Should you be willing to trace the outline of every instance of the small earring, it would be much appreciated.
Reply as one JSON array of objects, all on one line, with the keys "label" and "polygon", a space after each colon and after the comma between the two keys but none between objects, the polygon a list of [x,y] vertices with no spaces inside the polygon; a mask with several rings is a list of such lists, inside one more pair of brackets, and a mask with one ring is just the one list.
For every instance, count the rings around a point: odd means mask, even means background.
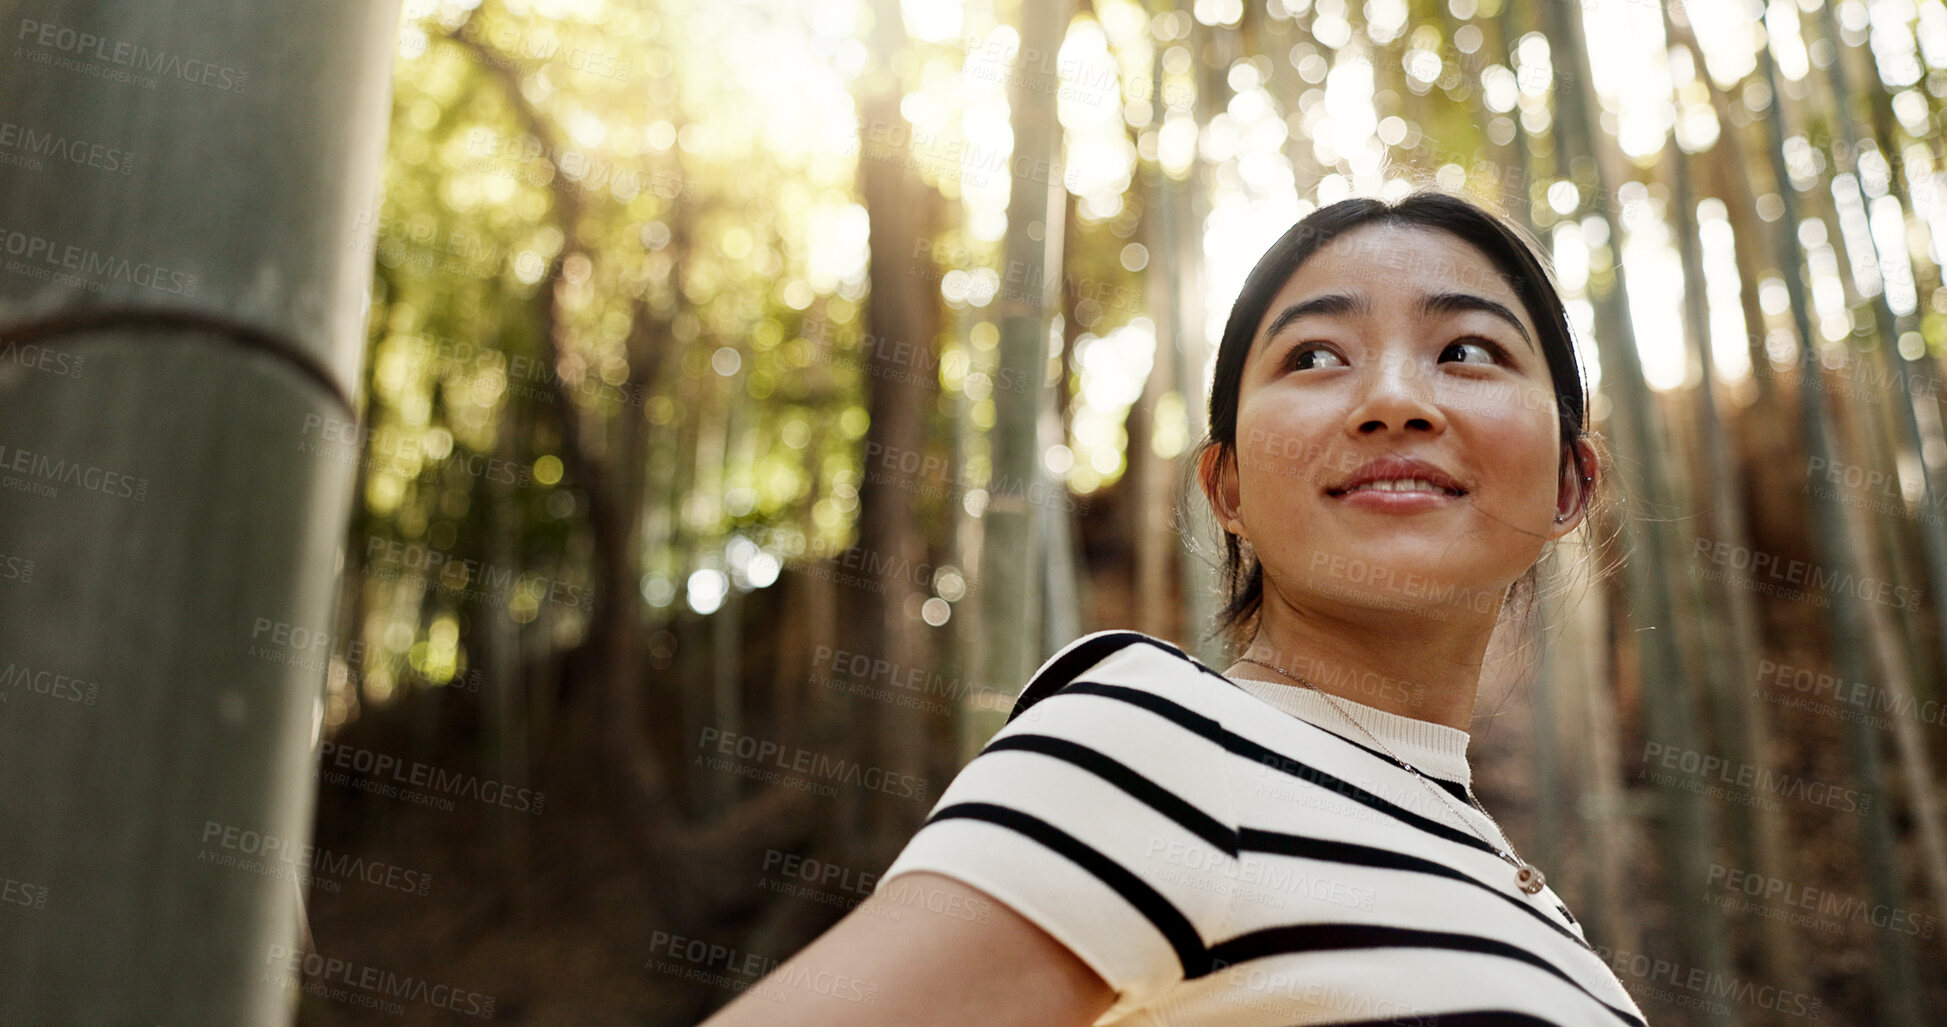
[{"label": "small earring", "polygon": [[1563,523],[1567,517],[1565,515],[1558,514],[1554,519],[1555,523]]}]

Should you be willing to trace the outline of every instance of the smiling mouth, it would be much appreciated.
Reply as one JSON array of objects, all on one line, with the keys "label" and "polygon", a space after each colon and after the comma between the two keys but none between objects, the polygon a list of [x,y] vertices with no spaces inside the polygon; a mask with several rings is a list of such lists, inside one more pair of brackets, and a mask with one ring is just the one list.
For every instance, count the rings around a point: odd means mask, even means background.
[{"label": "smiling mouth", "polygon": [[1345,488],[1327,488],[1328,494],[1334,497],[1341,497],[1352,493],[1369,491],[1399,493],[1426,493],[1458,497],[1466,494],[1466,489],[1442,486],[1423,478],[1398,478],[1377,480]]}]

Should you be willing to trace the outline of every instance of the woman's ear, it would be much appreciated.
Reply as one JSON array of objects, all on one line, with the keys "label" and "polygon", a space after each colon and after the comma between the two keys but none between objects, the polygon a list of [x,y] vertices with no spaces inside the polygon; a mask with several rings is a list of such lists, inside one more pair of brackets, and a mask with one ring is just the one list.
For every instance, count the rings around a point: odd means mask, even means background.
[{"label": "woman's ear", "polygon": [[1243,535],[1243,524],[1239,515],[1240,500],[1234,462],[1221,445],[1213,444],[1206,447],[1198,456],[1198,479],[1219,523],[1228,534]]},{"label": "woman's ear", "polygon": [[1555,526],[1550,533],[1550,538],[1559,539],[1575,529],[1585,517],[1593,498],[1597,477],[1600,473],[1594,447],[1585,439],[1577,439],[1564,451],[1560,469]]}]

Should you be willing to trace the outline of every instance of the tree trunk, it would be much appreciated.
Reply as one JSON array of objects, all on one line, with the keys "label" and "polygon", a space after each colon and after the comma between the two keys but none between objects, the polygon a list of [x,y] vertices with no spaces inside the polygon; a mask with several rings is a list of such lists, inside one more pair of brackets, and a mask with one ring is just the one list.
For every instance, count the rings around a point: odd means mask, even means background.
[{"label": "tree trunk", "polygon": [[[481,643],[474,651],[486,668],[469,668],[469,673],[484,670],[480,691],[494,779],[513,789],[529,787],[528,742],[531,736],[521,627],[500,604],[485,601],[474,604],[474,625]],[[528,869],[530,819],[526,817],[496,817],[494,830],[499,851],[500,884],[517,914],[531,913],[535,895]],[[486,483],[488,544],[492,566],[520,567],[517,496],[511,484],[492,480]],[[523,437],[524,416],[518,413],[501,430],[497,443],[498,457],[510,467],[521,459],[514,440]]]},{"label": "tree trunk", "polygon": [[[1580,9],[1545,4],[1544,24],[1551,50],[1570,73],[1558,82],[1558,146],[1580,156],[1566,167],[1580,189],[1595,195],[1597,215],[1610,223],[1613,261],[1608,283],[1592,272],[1589,290],[1596,313],[1597,338],[1602,339],[1603,387],[1613,398],[1611,419],[1623,459],[1620,470],[1628,492],[1648,507],[1648,517],[1630,517],[1626,534],[1638,543],[1625,569],[1638,648],[1646,734],[1652,742],[1694,751],[1702,748],[1693,698],[1698,688],[1686,679],[1684,655],[1674,635],[1680,611],[1669,582],[1681,578],[1682,556],[1666,520],[1672,509],[1656,421],[1656,409],[1644,377],[1626,305],[1627,283],[1621,256],[1622,230],[1609,211],[1614,192],[1609,164],[1593,129],[1596,108]],[[1712,811],[1699,794],[1659,786],[1657,794],[1668,887],[1672,894],[1697,894],[1705,887],[1715,848]],[[1726,968],[1728,951],[1721,918],[1714,914],[1680,918],[1677,933],[1681,958],[1691,966]],[[1704,1011],[1708,1022],[1723,1022],[1723,1017]],[[1580,163],[1588,164],[1588,173],[1574,173]]]},{"label": "tree trunk", "polygon": [[[1700,490],[1710,536],[1741,548],[1749,546],[1739,470],[1729,448],[1716,401],[1716,382],[1704,272],[1689,158],[1674,138],[1665,146],[1671,192],[1668,221],[1680,254],[1684,284],[1683,312],[1688,334],[1694,341],[1700,375],[1692,393],[1693,438],[1701,444]],[[1720,745],[1740,765],[1763,765],[1768,734],[1765,704],[1745,682],[1756,681],[1762,645],[1752,593],[1723,581],[1714,585],[1704,580],[1695,561],[1690,561],[1692,573],[1686,576],[1697,625],[1709,637],[1729,640],[1728,648],[1696,644],[1708,669],[1710,703]],[[1731,840],[1749,865],[1770,880],[1790,879],[1782,814],[1767,804],[1732,804]],[[1760,964],[1767,978],[1803,992],[1805,980],[1795,950],[1793,930],[1782,920],[1765,917],[1758,926]],[[1667,32],[1671,14],[1662,12]]]},{"label": "tree trunk", "polygon": [[[1156,269],[1172,285],[1172,345],[1168,354],[1171,378],[1181,394],[1192,439],[1208,430],[1209,383],[1203,379],[1210,347],[1205,325],[1207,286],[1203,261],[1203,227],[1211,206],[1203,176],[1206,169],[1199,156],[1185,179],[1163,178],[1162,234],[1171,241],[1165,250],[1169,259]],[[1182,543],[1178,550],[1179,577],[1186,630],[1181,647],[1211,666],[1227,666],[1234,660],[1221,636],[1208,635],[1223,601],[1221,579],[1222,537],[1213,517],[1195,517],[1183,526]],[[1226,87],[1227,64],[1199,60],[1192,63],[1199,75],[1194,102],[1194,120],[1201,131],[1225,106],[1217,100],[1218,90]],[[1195,21],[1188,43],[1193,53],[1202,53],[1212,31]]]},{"label": "tree trunk", "polygon": [[[1919,333],[1915,314],[1895,315],[1883,283],[1871,299],[1881,359],[1890,376],[1889,389],[1881,395],[1888,401],[1898,441],[1874,448],[1891,462],[1902,446],[1915,457],[1921,479],[1923,510],[1934,511],[1941,495],[1925,459],[1919,459],[1925,447],[1907,383],[1908,361],[1899,353],[1899,338],[1907,332]],[[1947,899],[1947,836],[1923,734],[1910,716],[1893,717],[1895,750],[1905,780],[1922,864],[1930,889],[1937,899]],[[1838,55],[1826,69],[1844,149],[1836,166],[1842,171],[1853,171],[1863,142],[1858,136],[1845,58],[1855,48],[1841,46],[1833,12],[1822,7],[1819,20]],[[1883,604],[1870,608],[1876,650],[1886,687],[1905,710],[1914,708],[1913,665],[1904,641]],[[1922,523],[1925,574],[1936,589],[1947,582],[1947,535]],[[1854,542],[1861,567],[1872,572],[1875,580],[1886,581],[1885,568],[1862,537]],[[1863,253],[1852,255],[1855,261],[1866,258],[1883,278],[1894,262],[1882,258],[1869,231]],[[1935,613],[1942,630],[1938,643],[1947,648],[1947,604],[1935,602]],[[1885,103],[1869,104],[1887,140],[1893,139],[1885,120]],[[1899,182],[1899,161],[1891,161],[1894,185]],[[1907,266],[1908,254],[1898,253],[1899,266]],[[1898,537],[1889,533],[1889,544]]]},{"label": "tree trunk", "polygon": [[[0,73],[0,119],[141,155],[121,173],[0,165],[0,225],[29,248],[0,274],[0,346],[35,344],[58,356],[69,374],[0,375],[0,665],[68,687],[9,689],[0,715],[0,873],[33,889],[0,920],[0,1019],[12,1023],[289,1023],[296,1003],[299,894],[288,879],[219,864],[249,831],[294,855],[310,842],[317,736],[357,445],[355,426],[380,164],[389,113],[396,3],[205,5],[191,12],[122,0],[39,3]],[[163,70],[119,79],[121,47],[166,57]]]},{"label": "tree trunk", "polygon": [[1758,272],[1765,266],[1759,243],[1766,231],[1756,218],[1752,184],[1747,171],[1753,157],[1746,153],[1740,129],[1754,120],[1742,100],[1733,100],[1704,69],[1703,51],[1687,21],[1678,21],[1674,16],[1665,18],[1666,31],[1673,44],[1684,45],[1693,56],[1700,81],[1704,84],[1720,129],[1719,138],[1708,152],[1709,192],[1724,201],[1733,236],[1733,243],[1740,281],[1748,287],[1741,290],[1739,300],[1747,334],[1747,350],[1756,397],[1746,412],[1747,416],[1762,416],[1768,424],[1781,424],[1783,411],[1777,392],[1777,380],[1765,343],[1765,317],[1757,294]]},{"label": "tree trunk", "polygon": [[[1044,499],[1035,507],[1043,521],[1043,607],[1041,651],[1050,654],[1081,635],[1081,610],[1086,601],[1088,584],[1079,555],[1074,511],[1064,476],[1054,475],[1048,481]],[[1040,419],[1041,448],[1045,450],[1065,442],[1065,425],[1051,394]]]},{"label": "tree trunk", "polygon": [[[874,587],[844,590],[846,649],[886,661],[900,675],[931,666],[930,647],[917,611],[930,590],[928,555],[917,496],[943,492],[929,439],[928,420],[939,393],[937,344],[945,323],[938,290],[917,287],[908,273],[917,240],[934,238],[944,213],[945,199],[922,179],[891,140],[910,141],[912,131],[898,108],[902,91],[891,57],[906,45],[897,4],[875,3],[874,50],[885,64],[873,72],[861,112],[872,130],[862,142],[859,165],[860,191],[869,216],[869,295],[866,302],[867,328],[876,341],[862,354],[869,424],[864,443],[854,563]],[[860,723],[866,725],[862,758],[885,772],[931,779],[940,748],[932,743],[933,718],[923,707],[864,699]],[[923,820],[932,803],[877,790],[862,798],[862,849],[853,857],[863,865],[887,865]],[[867,681],[873,692],[885,682]]]},{"label": "tree trunk", "polygon": [[[1178,388],[1167,352],[1176,345],[1172,325],[1174,304],[1170,281],[1157,272],[1146,275],[1147,309],[1155,324],[1156,347],[1150,372],[1126,422],[1126,469],[1123,486],[1129,499],[1123,507],[1130,550],[1132,595],[1129,608],[1134,628],[1160,638],[1175,638],[1180,605],[1170,602],[1170,563],[1178,542],[1170,528],[1177,461],[1158,457],[1152,443],[1157,424],[1158,404],[1163,396]],[[1146,165],[1137,170],[1145,209],[1152,211],[1160,204],[1161,169]],[[1157,220],[1146,216],[1140,224],[1152,264],[1162,260],[1170,241],[1152,229]],[[1185,496],[1186,509],[1197,509],[1196,496]]]},{"label": "tree trunk", "polygon": [[[1784,210],[1774,239],[1798,340],[1802,372],[1799,399],[1807,456],[1830,463],[1837,455],[1831,417],[1824,404],[1825,389],[1813,380],[1823,372],[1809,314],[1810,302],[1801,271],[1807,263],[1798,238],[1798,200],[1783,155],[1786,132],[1778,74],[1768,49],[1758,50],[1759,72],[1774,96],[1766,111],[1768,157]],[[1878,1023],[1914,1024],[1921,1022],[1912,953],[1905,936],[1891,931],[1874,931],[1878,957],[1875,963]],[[1819,563],[1843,580],[1856,580],[1860,570],[1846,536],[1858,529],[1836,492],[1815,491],[1810,502],[1811,532]],[[1884,802],[1861,814],[1861,847],[1874,902],[1899,907],[1904,893],[1890,821]],[[1830,639],[1840,676],[1849,681],[1870,681],[1867,659],[1871,635],[1869,615],[1849,594],[1835,595]],[[1862,717],[1847,719],[1842,732],[1856,781],[1869,788],[1883,779],[1878,737]]]},{"label": "tree trunk", "polygon": [[[992,471],[984,514],[980,576],[982,633],[980,685],[1010,694],[1019,693],[1047,654],[1042,649],[1045,544],[1033,501],[1045,497],[1048,479],[1042,468],[1041,431],[1051,313],[1059,308],[1062,260],[1062,184],[1058,175],[1015,174],[1010,183],[1003,267],[1023,270],[1025,279],[1016,289],[1003,289],[994,301],[1000,332],[1000,361],[996,381],[1025,382],[1023,387],[994,391],[995,423],[989,434]],[[1051,168],[1060,156],[1062,134],[1057,117],[1057,83],[1047,56],[1031,62],[1026,55],[1053,55],[1058,51],[1071,16],[1069,0],[1020,4],[1020,59],[1013,73],[1009,99],[1015,143],[1012,168]],[[997,710],[969,715],[962,736],[989,737],[1005,717]]]}]

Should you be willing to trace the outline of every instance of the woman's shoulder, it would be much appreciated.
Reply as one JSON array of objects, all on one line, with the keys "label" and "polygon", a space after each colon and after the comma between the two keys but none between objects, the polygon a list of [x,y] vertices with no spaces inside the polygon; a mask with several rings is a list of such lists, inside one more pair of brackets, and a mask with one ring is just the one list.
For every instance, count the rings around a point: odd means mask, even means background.
[{"label": "woman's shoulder", "polygon": [[1107,629],[1084,635],[1059,648],[1031,677],[1008,715],[1009,725],[1033,708],[1057,694],[1088,693],[1135,698],[1141,694],[1193,710],[1206,704],[1210,684],[1221,684],[1235,690],[1223,676],[1175,644],[1140,631],[1128,629]]}]

